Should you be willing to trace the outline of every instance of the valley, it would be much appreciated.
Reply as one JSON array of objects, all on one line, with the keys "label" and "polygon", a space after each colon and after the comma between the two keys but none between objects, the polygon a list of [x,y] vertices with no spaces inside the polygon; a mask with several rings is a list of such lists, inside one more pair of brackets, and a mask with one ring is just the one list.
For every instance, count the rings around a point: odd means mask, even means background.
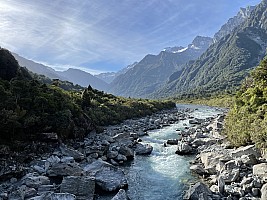
[{"label": "valley", "polygon": [[[243,8],[222,24],[219,29],[214,28],[216,19],[229,17],[230,9],[242,3],[237,2],[227,5],[218,1],[218,6],[198,1],[188,2],[183,6],[171,1],[140,2],[135,5],[127,1],[115,6],[114,2],[84,2],[81,6],[74,2],[63,5],[58,1],[54,3],[28,2],[10,0],[0,5],[4,23],[0,51],[0,200],[163,200],[181,199],[194,200],[267,200],[267,54],[267,0],[263,0]],[[32,11],[22,15],[22,7],[29,11],[29,5]],[[28,20],[30,26],[23,20],[32,15],[34,20]],[[43,23],[36,29],[35,25],[39,20]],[[13,39],[27,36],[31,38],[19,40]],[[10,28],[11,21],[17,25]],[[20,35],[15,31],[18,26]],[[13,19],[20,19],[15,23]],[[174,37],[177,33],[178,41]]]}]

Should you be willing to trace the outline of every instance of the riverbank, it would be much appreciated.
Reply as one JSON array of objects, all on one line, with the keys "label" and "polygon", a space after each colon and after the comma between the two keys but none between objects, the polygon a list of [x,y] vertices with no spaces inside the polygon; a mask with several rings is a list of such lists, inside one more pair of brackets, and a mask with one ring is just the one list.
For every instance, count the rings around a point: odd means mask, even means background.
[{"label": "riverbank", "polygon": [[120,189],[127,188],[128,182],[124,172],[119,166],[122,166],[129,161],[134,159],[135,155],[149,155],[153,150],[152,146],[141,143],[140,137],[146,135],[147,131],[163,127],[188,117],[188,112],[182,111],[179,112],[175,109],[161,112],[144,118],[133,120],[127,120],[120,125],[107,127],[103,133],[92,132],[82,141],[69,141],[68,144],[64,144],[58,140],[57,135],[53,133],[45,134],[46,142],[42,144],[34,143],[26,145],[23,152],[11,152],[8,146],[1,146],[0,199],[29,199],[33,200],[52,199],[94,199],[96,195],[106,192],[118,192],[119,198],[128,199],[125,191]]},{"label": "riverbank", "polygon": [[186,153],[195,153],[195,159],[191,164],[190,170],[199,177],[201,181],[191,186],[184,197],[184,199],[198,200],[199,199],[216,199],[239,200],[237,199],[246,200],[267,200],[267,164],[266,159],[262,157],[261,152],[252,145],[237,148],[232,148],[227,139],[220,133],[223,127],[224,115],[220,115],[209,124],[210,125],[201,124],[202,129],[187,131],[187,134],[180,141],[187,141],[187,145],[195,151],[189,151]]}]

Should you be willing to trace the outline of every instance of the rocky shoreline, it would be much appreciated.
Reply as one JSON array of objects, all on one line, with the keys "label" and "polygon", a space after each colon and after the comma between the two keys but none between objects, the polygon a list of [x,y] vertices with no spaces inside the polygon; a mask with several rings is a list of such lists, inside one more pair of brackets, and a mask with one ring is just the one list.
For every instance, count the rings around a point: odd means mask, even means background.
[{"label": "rocky shoreline", "polygon": [[83,141],[70,141],[64,144],[60,141],[55,133],[44,133],[42,136],[46,143],[32,143],[23,146],[24,150],[20,152],[11,151],[8,146],[0,145],[1,166],[0,171],[0,200],[10,199],[15,200],[52,200],[95,199],[103,193],[110,193],[115,195],[111,200],[129,200],[125,190],[128,185],[123,166],[133,160],[136,155],[149,155],[154,148],[150,145],[141,143],[140,137],[146,135],[147,131],[161,128],[188,118],[190,126],[184,123],[184,127],[176,131],[179,136],[178,139],[171,139],[162,145],[177,145],[177,155],[195,155],[195,159],[191,163],[190,171],[199,177],[199,182],[190,185],[189,189],[185,192],[184,199],[197,199],[208,200],[213,199],[242,200],[251,199],[256,200],[267,199],[267,163],[258,150],[252,145],[235,149],[231,148],[225,137],[221,135],[225,115],[221,114],[214,118],[199,119],[192,117],[190,109],[182,110],[173,109],[161,112],[141,119],[127,120],[118,125],[106,127],[102,133],[91,132]]},{"label": "rocky shoreline", "polygon": [[221,135],[225,115],[223,114],[216,117],[215,119],[204,122],[199,122],[198,125],[182,132],[182,137],[178,142],[178,148],[177,153],[182,155],[187,154],[195,154],[195,160],[191,162],[190,171],[199,177],[200,181],[195,184],[192,184],[185,194],[183,199],[198,200],[218,200],[222,199],[229,200],[267,200],[267,164],[266,160],[259,150],[253,145],[246,146],[238,148],[232,148],[225,136]]},{"label": "rocky shoreline", "polygon": [[23,150],[15,152],[10,150],[9,146],[1,145],[0,150],[1,163],[0,176],[0,200],[5,200],[9,199],[16,200],[21,200],[25,199],[34,200],[51,200],[94,199],[98,195],[102,193],[118,192],[111,200],[121,200],[128,199],[125,189],[128,185],[127,179],[123,170],[120,166],[134,159],[135,155],[147,155],[151,153],[153,149],[150,145],[140,143],[140,137],[146,135],[148,130],[158,129],[184,119],[188,117],[188,111],[181,111],[177,112],[177,109],[173,109],[154,114],[144,118],[133,120],[126,120],[121,125],[106,127],[103,133],[92,132],[82,141],[69,141],[65,145],[60,141],[55,133],[43,133],[42,136],[46,143],[31,143],[23,146]]}]

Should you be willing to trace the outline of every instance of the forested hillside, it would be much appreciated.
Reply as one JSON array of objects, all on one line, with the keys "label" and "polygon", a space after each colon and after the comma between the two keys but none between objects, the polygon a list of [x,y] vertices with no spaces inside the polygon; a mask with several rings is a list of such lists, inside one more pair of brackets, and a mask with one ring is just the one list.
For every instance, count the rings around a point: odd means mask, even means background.
[{"label": "forested hillside", "polygon": [[54,132],[58,134],[62,139],[67,138],[83,138],[89,131],[94,129],[99,126],[118,123],[125,119],[137,117],[145,116],[165,108],[171,108],[176,105],[171,102],[162,102],[147,100],[141,100],[121,98],[93,89],[90,85],[85,90],[79,91],[83,88],[76,86],[76,90],[69,90],[74,87],[72,83],[67,87],[68,91],[58,87],[61,81],[49,83],[49,79],[45,82],[45,77],[41,78],[42,82],[35,79],[26,69],[19,66],[18,63],[9,51],[4,49],[0,49],[0,131],[1,142],[9,141],[15,139],[37,139],[39,133],[48,133]]},{"label": "forested hillside", "polygon": [[267,1],[264,0],[253,10],[248,18],[238,26],[229,34],[228,34],[209,47],[203,55],[193,63],[189,63],[181,70],[172,75],[168,84],[167,84],[156,92],[155,92],[154,97],[164,97],[175,96],[186,97],[205,96],[235,91],[240,85],[242,81],[249,73],[260,61],[264,56],[267,46],[267,16],[266,18]]},{"label": "forested hillside", "polygon": [[228,136],[229,140],[236,146],[254,143],[261,148],[267,148],[267,57],[265,57],[258,67],[252,71],[251,75],[246,79],[238,93],[237,93],[234,105],[231,109],[226,119],[225,131]]}]

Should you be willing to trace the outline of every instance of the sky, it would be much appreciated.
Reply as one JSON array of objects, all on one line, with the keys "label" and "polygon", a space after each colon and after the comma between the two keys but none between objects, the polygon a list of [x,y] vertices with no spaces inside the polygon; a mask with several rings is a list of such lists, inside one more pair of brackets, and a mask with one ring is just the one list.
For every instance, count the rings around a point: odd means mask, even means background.
[{"label": "sky", "polygon": [[157,54],[166,47],[179,46],[187,46],[198,35],[212,37],[227,20],[237,14],[240,8],[260,3],[260,0],[52,0],[0,0],[0,46],[8,49],[24,57],[50,66],[57,70],[65,70],[70,67],[84,70],[93,74],[110,71],[117,71],[136,61],[140,61],[146,54]]}]

